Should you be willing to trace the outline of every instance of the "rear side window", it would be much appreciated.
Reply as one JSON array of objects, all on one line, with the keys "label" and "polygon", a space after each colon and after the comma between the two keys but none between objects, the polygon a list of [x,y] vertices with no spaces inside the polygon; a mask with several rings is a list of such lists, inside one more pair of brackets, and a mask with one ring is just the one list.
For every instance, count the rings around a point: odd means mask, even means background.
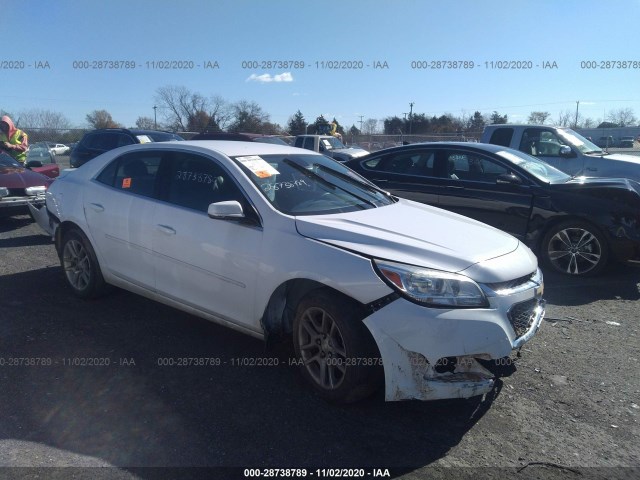
[{"label": "rear side window", "polygon": [[378,171],[400,174],[426,176],[434,176],[434,168],[435,152],[428,150],[426,151],[416,151],[391,154],[384,157],[380,161],[378,158],[370,160],[364,163],[366,168]]},{"label": "rear side window", "polygon": [[513,136],[513,128],[499,128],[495,130],[491,136],[489,143],[502,146],[508,147],[511,145],[511,141]]},{"label": "rear side window", "polygon": [[123,191],[149,197],[155,197],[155,185],[162,158],[161,152],[146,151],[125,154],[112,161],[96,178],[97,181],[104,184]]}]

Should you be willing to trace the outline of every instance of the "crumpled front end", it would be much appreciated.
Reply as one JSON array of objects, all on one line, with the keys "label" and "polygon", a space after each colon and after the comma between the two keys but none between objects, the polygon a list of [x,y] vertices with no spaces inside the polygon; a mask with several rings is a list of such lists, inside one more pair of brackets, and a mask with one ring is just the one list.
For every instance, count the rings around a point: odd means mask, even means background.
[{"label": "crumpled front end", "polygon": [[545,310],[545,303],[542,299],[542,277],[539,271],[521,285],[493,289],[489,286],[483,285],[490,304],[489,308],[459,309],[447,309],[427,308],[401,298],[387,305],[366,318],[364,322],[371,332],[378,346],[384,367],[385,381],[385,397],[386,401],[409,400],[433,400],[455,398],[468,398],[490,392],[495,385],[495,376],[480,363],[484,360],[497,360],[505,358],[532,338],[541,325]]}]

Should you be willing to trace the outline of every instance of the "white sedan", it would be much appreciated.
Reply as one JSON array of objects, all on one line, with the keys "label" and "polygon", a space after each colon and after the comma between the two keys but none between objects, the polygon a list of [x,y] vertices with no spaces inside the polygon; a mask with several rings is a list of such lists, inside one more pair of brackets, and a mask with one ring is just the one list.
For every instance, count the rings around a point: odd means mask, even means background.
[{"label": "white sedan", "polygon": [[543,319],[542,277],[532,252],[514,237],[479,222],[432,207],[393,197],[338,163],[317,153],[286,146],[253,142],[195,141],[127,146],[112,150],[56,180],[47,191],[46,208],[33,212],[42,227],[54,236],[66,281],[77,297],[98,297],[109,283],[262,339],[292,338],[298,367],[312,388],[329,401],[350,402],[363,398],[384,384],[386,400],[464,398],[486,393],[494,387],[493,366],[533,337]]},{"label": "white sedan", "polygon": [[49,149],[52,154],[57,155],[63,155],[69,152],[70,148],[66,145],[62,144],[49,144]]}]

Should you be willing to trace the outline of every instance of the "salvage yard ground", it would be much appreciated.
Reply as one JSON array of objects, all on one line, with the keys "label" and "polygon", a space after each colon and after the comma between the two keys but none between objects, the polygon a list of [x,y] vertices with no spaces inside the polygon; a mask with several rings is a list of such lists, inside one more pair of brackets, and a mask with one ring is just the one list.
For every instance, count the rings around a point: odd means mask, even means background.
[{"label": "salvage yard ground", "polygon": [[[640,478],[640,265],[610,267],[602,278],[572,279],[545,271],[547,314],[540,331],[524,348],[512,375],[500,380],[494,392],[485,398],[452,401],[384,403],[380,395],[353,406],[335,407],[313,396],[289,363],[289,350],[265,351],[262,342],[121,290],[97,301],[80,301],[65,286],[53,245],[26,216],[0,220],[0,360],[0,467],[115,466],[121,469],[101,469],[102,478],[155,478],[150,471],[131,467],[249,467],[306,468],[373,467],[390,469],[393,476],[404,478]],[[166,358],[220,358],[220,366],[166,366]],[[7,363],[13,358],[50,359],[52,365],[13,365]],[[248,366],[238,359],[273,357],[272,366]],[[102,365],[77,363],[80,358],[100,359]]]}]

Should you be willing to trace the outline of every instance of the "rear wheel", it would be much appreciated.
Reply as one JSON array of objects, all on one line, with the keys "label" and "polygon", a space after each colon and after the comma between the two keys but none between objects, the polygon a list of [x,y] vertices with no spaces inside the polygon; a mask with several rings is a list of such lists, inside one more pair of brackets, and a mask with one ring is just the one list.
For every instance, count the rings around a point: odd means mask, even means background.
[{"label": "rear wheel", "polygon": [[594,275],[600,273],[605,267],[608,260],[608,246],[604,237],[597,228],[586,222],[577,220],[564,222],[552,228],[544,237],[541,248],[544,262],[555,270],[568,275],[581,276]]},{"label": "rear wheel", "polygon": [[60,249],[61,254],[60,258],[66,281],[73,291],[75,295],[81,298],[94,298],[104,293],[106,286],[94,251],[89,241],[83,233],[76,228],[65,233],[63,236]]},{"label": "rear wheel", "polygon": [[382,384],[382,374],[380,356],[372,336],[361,320],[361,314],[354,303],[337,295],[324,290],[312,292],[303,299],[298,306],[295,319],[293,336],[295,352],[300,364],[301,373],[311,385],[323,398],[336,403],[348,403],[360,400],[372,394]]}]

